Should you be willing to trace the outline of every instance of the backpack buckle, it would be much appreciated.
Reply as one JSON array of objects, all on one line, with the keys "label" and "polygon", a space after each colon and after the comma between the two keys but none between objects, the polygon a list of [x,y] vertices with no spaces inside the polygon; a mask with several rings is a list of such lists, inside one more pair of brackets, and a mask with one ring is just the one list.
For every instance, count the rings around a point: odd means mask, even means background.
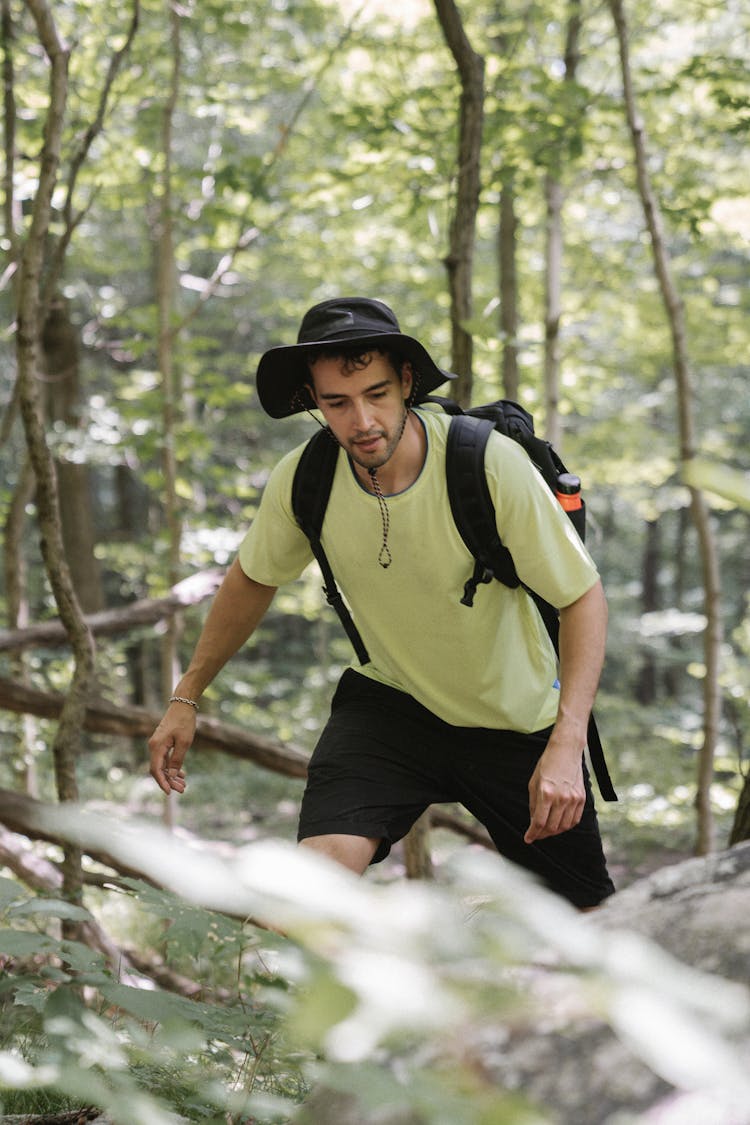
[{"label": "backpack buckle", "polygon": [[477,561],[475,565],[473,574],[467,581],[464,586],[463,596],[460,600],[460,604],[473,608],[475,594],[479,584],[487,584],[493,581],[494,577],[494,573],[492,569]]}]

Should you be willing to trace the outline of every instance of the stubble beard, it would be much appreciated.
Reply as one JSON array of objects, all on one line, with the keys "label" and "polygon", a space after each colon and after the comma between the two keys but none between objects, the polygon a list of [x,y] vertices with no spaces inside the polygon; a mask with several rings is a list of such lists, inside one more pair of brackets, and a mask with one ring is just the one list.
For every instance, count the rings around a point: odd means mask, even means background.
[{"label": "stubble beard", "polygon": [[[408,410],[405,409],[401,422],[396,432],[389,437],[387,431],[383,430],[377,431],[371,434],[363,434],[352,440],[349,444],[348,452],[352,460],[358,465],[368,471],[375,471],[383,467],[391,458],[395,452],[402,438],[408,418]],[[357,440],[369,439],[379,437],[385,438],[386,444],[384,451],[369,454],[363,453],[356,444]]]}]

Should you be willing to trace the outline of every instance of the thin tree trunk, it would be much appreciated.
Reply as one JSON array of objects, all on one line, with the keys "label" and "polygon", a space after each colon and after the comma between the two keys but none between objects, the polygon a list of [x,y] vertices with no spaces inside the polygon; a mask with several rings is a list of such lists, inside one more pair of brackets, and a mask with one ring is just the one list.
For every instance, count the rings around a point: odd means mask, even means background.
[{"label": "thin tree trunk", "polygon": [[[658,519],[646,521],[641,568],[641,613],[652,613],[660,608],[659,585],[659,571],[661,560],[661,526]],[[647,706],[655,702],[657,695],[657,666],[653,650],[649,648],[644,648],[636,685],[636,699],[642,705]]]},{"label": "thin tree trunk", "polygon": [[730,846],[750,839],[750,772],[745,776],[743,786],[736,810],[729,841]]},{"label": "thin tree trunk", "polygon": [[480,190],[481,149],[484,111],[484,59],[474,51],[467,37],[458,8],[453,0],[435,0],[435,7],[444,37],[456,63],[461,83],[457,178],[454,208],[450,228],[448,255],[445,260],[451,301],[452,369],[459,377],[452,391],[460,404],[466,406],[471,400],[473,366],[473,342],[469,324],[473,313],[472,280],[476,224]]},{"label": "thin tree trunk", "polygon": [[[35,482],[32,468],[28,459],[24,463],[13,493],[4,528],[3,552],[4,556],[5,584],[8,623],[13,631],[23,630],[28,624],[28,609],[23,534],[26,523],[26,507],[33,494]],[[32,716],[27,714],[20,717],[15,734],[17,749],[15,753],[16,758],[22,765],[25,791],[31,796],[37,796],[36,764],[34,748],[37,728]],[[12,653],[10,666],[11,676],[23,683],[29,683],[26,657],[23,651],[17,650]]]},{"label": "thin tree trunk", "polygon": [[[560,330],[562,314],[562,265],[564,245],[563,218],[564,194],[562,179],[563,141],[557,147],[545,178],[546,224],[545,322],[544,380],[545,396],[545,436],[559,448],[562,443],[562,427],[560,415]],[[575,81],[579,57],[579,45],[581,25],[581,0],[570,0],[564,58],[565,68],[564,81],[569,84]]]},{"label": "thin tree trunk", "polygon": [[564,194],[561,182],[556,173],[548,171],[545,178],[546,224],[545,316],[544,382],[545,402],[545,437],[557,447],[561,446],[561,427],[559,407],[560,397],[560,339],[563,241],[562,212]]},{"label": "thin tree trunk", "polygon": [[[15,305],[18,299],[17,276],[19,249],[16,227],[18,218],[15,191],[16,120],[14,51],[15,29],[9,0],[2,0],[0,11],[3,51],[3,140],[4,152],[2,229],[6,245],[9,249],[6,277],[12,272],[11,286]],[[28,624],[28,606],[23,534],[26,523],[26,509],[34,488],[34,475],[28,458],[24,458],[12,494],[4,526],[3,551],[7,621],[10,629],[22,628]],[[14,756],[22,765],[25,791],[33,797],[37,794],[34,752],[36,725],[32,717],[26,714],[15,725],[13,735],[15,741]],[[3,421],[1,442],[10,437],[18,413],[19,389],[17,380]],[[11,657],[11,675],[24,683],[28,677],[24,653],[18,652]]]},{"label": "thin tree trunk", "polygon": [[430,810],[428,808],[413,826],[405,838],[403,843],[406,875],[408,879],[432,879],[434,874],[429,845],[429,837],[431,822]]},{"label": "thin tree trunk", "polygon": [[[680,459],[683,469],[689,466],[695,452],[693,410],[694,406],[688,357],[683,305],[672,278],[670,257],[666,246],[659,203],[650,181],[644,125],[637,108],[629,56],[628,32],[623,0],[609,0],[618,37],[627,118],[634,149],[638,186],[651,243],[655,269],[672,336],[673,366],[677,393],[680,449]],[[714,831],[710,797],[721,712],[721,697],[719,679],[722,632],[720,601],[721,594],[718,555],[704,492],[689,485],[691,515],[698,537],[704,588],[704,610],[707,622],[704,640],[704,719],[703,742],[699,757],[696,804],[697,816],[697,853],[706,854],[714,846]]]},{"label": "thin tree trunk", "polygon": [[[176,269],[175,260],[172,185],[172,154],[174,119],[178,101],[181,72],[181,12],[172,0],[165,0],[168,11],[172,68],[169,88],[162,121],[162,154],[164,163],[159,206],[157,253],[158,365],[161,378],[163,413],[162,456],[165,508],[168,538],[168,582],[171,587],[179,581],[181,560],[182,522],[177,488],[178,470],[176,450],[180,412],[178,384],[174,363],[174,300]],[[165,700],[172,694],[173,686],[180,678],[179,645],[182,629],[182,616],[176,612],[168,620],[168,626],[162,641],[162,693]],[[176,804],[171,793],[165,801],[164,813],[167,824],[174,821]]]},{"label": "thin tree trunk", "polygon": [[[89,466],[62,456],[55,460],[65,553],[78,599],[85,613],[94,613],[103,609],[104,601],[100,565],[95,553],[96,539],[92,509],[92,499]],[[47,313],[42,334],[42,342],[46,376],[46,399],[50,423],[62,422],[69,431],[80,430],[80,368],[78,339],[70,315],[69,304],[64,297],[56,295]]]},{"label": "thin tree trunk", "polygon": [[5,160],[2,178],[3,196],[3,230],[10,251],[8,259],[14,269],[18,258],[18,242],[16,234],[15,160],[16,152],[16,123],[14,47],[15,33],[10,0],[2,0],[0,11],[0,28],[2,33],[3,55],[3,141]]},{"label": "thin tree trunk", "polygon": [[515,190],[512,177],[502,183],[500,202],[500,215],[498,229],[498,252],[500,303],[500,325],[502,344],[501,378],[504,397],[515,401],[519,399],[518,332],[519,328],[517,274],[517,218],[515,210]]},{"label": "thin tree trunk", "polygon": [[[31,223],[21,254],[17,326],[17,348],[20,403],[29,453],[37,484],[36,498],[43,559],[60,617],[69,635],[74,655],[74,670],[53,743],[53,753],[57,790],[60,801],[77,801],[76,750],[94,667],[94,643],[83,619],[64,554],[57,487],[53,460],[46,439],[43,406],[38,384],[43,372],[41,337],[46,312],[41,297],[45,247],[50,223],[52,194],[56,186],[67,97],[69,50],[59,37],[49,5],[43,0],[26,0],[50,65],[49,103],[44,128],[44,141],[39,164],[39,183],[33,205]],[[72,902],[80,901],[82,888],[80,849],[66,845],[63,867],[63,892]],[[64,924],[63,930],[75,937],[77,925]]]}]

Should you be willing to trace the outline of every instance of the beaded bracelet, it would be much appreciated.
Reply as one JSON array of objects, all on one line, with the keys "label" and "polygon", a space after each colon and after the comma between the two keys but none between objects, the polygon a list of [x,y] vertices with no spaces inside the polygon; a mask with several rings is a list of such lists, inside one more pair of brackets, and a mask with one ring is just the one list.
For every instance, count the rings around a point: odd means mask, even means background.
[{"label": "beaded bracelet", "polygon": [[186,704],[194,708],[196,712],[199,711],[199,706],[197,702],[189,698],[180,696],[173,695],[169,700],[170,703],[177,702],[181,703]]}]

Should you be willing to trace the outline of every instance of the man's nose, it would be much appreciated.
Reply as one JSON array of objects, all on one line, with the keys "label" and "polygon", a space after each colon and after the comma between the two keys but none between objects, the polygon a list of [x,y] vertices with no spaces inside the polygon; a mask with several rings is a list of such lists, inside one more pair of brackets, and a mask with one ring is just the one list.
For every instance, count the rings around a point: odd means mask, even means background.
[{"label": "man's nose", "polygon": [[355,426],[357,430],[367,431],[371,428],[372,422],[372,414],[371,405],[365,400],[359,400],[355,399],[353,405],[353,414]]}]

